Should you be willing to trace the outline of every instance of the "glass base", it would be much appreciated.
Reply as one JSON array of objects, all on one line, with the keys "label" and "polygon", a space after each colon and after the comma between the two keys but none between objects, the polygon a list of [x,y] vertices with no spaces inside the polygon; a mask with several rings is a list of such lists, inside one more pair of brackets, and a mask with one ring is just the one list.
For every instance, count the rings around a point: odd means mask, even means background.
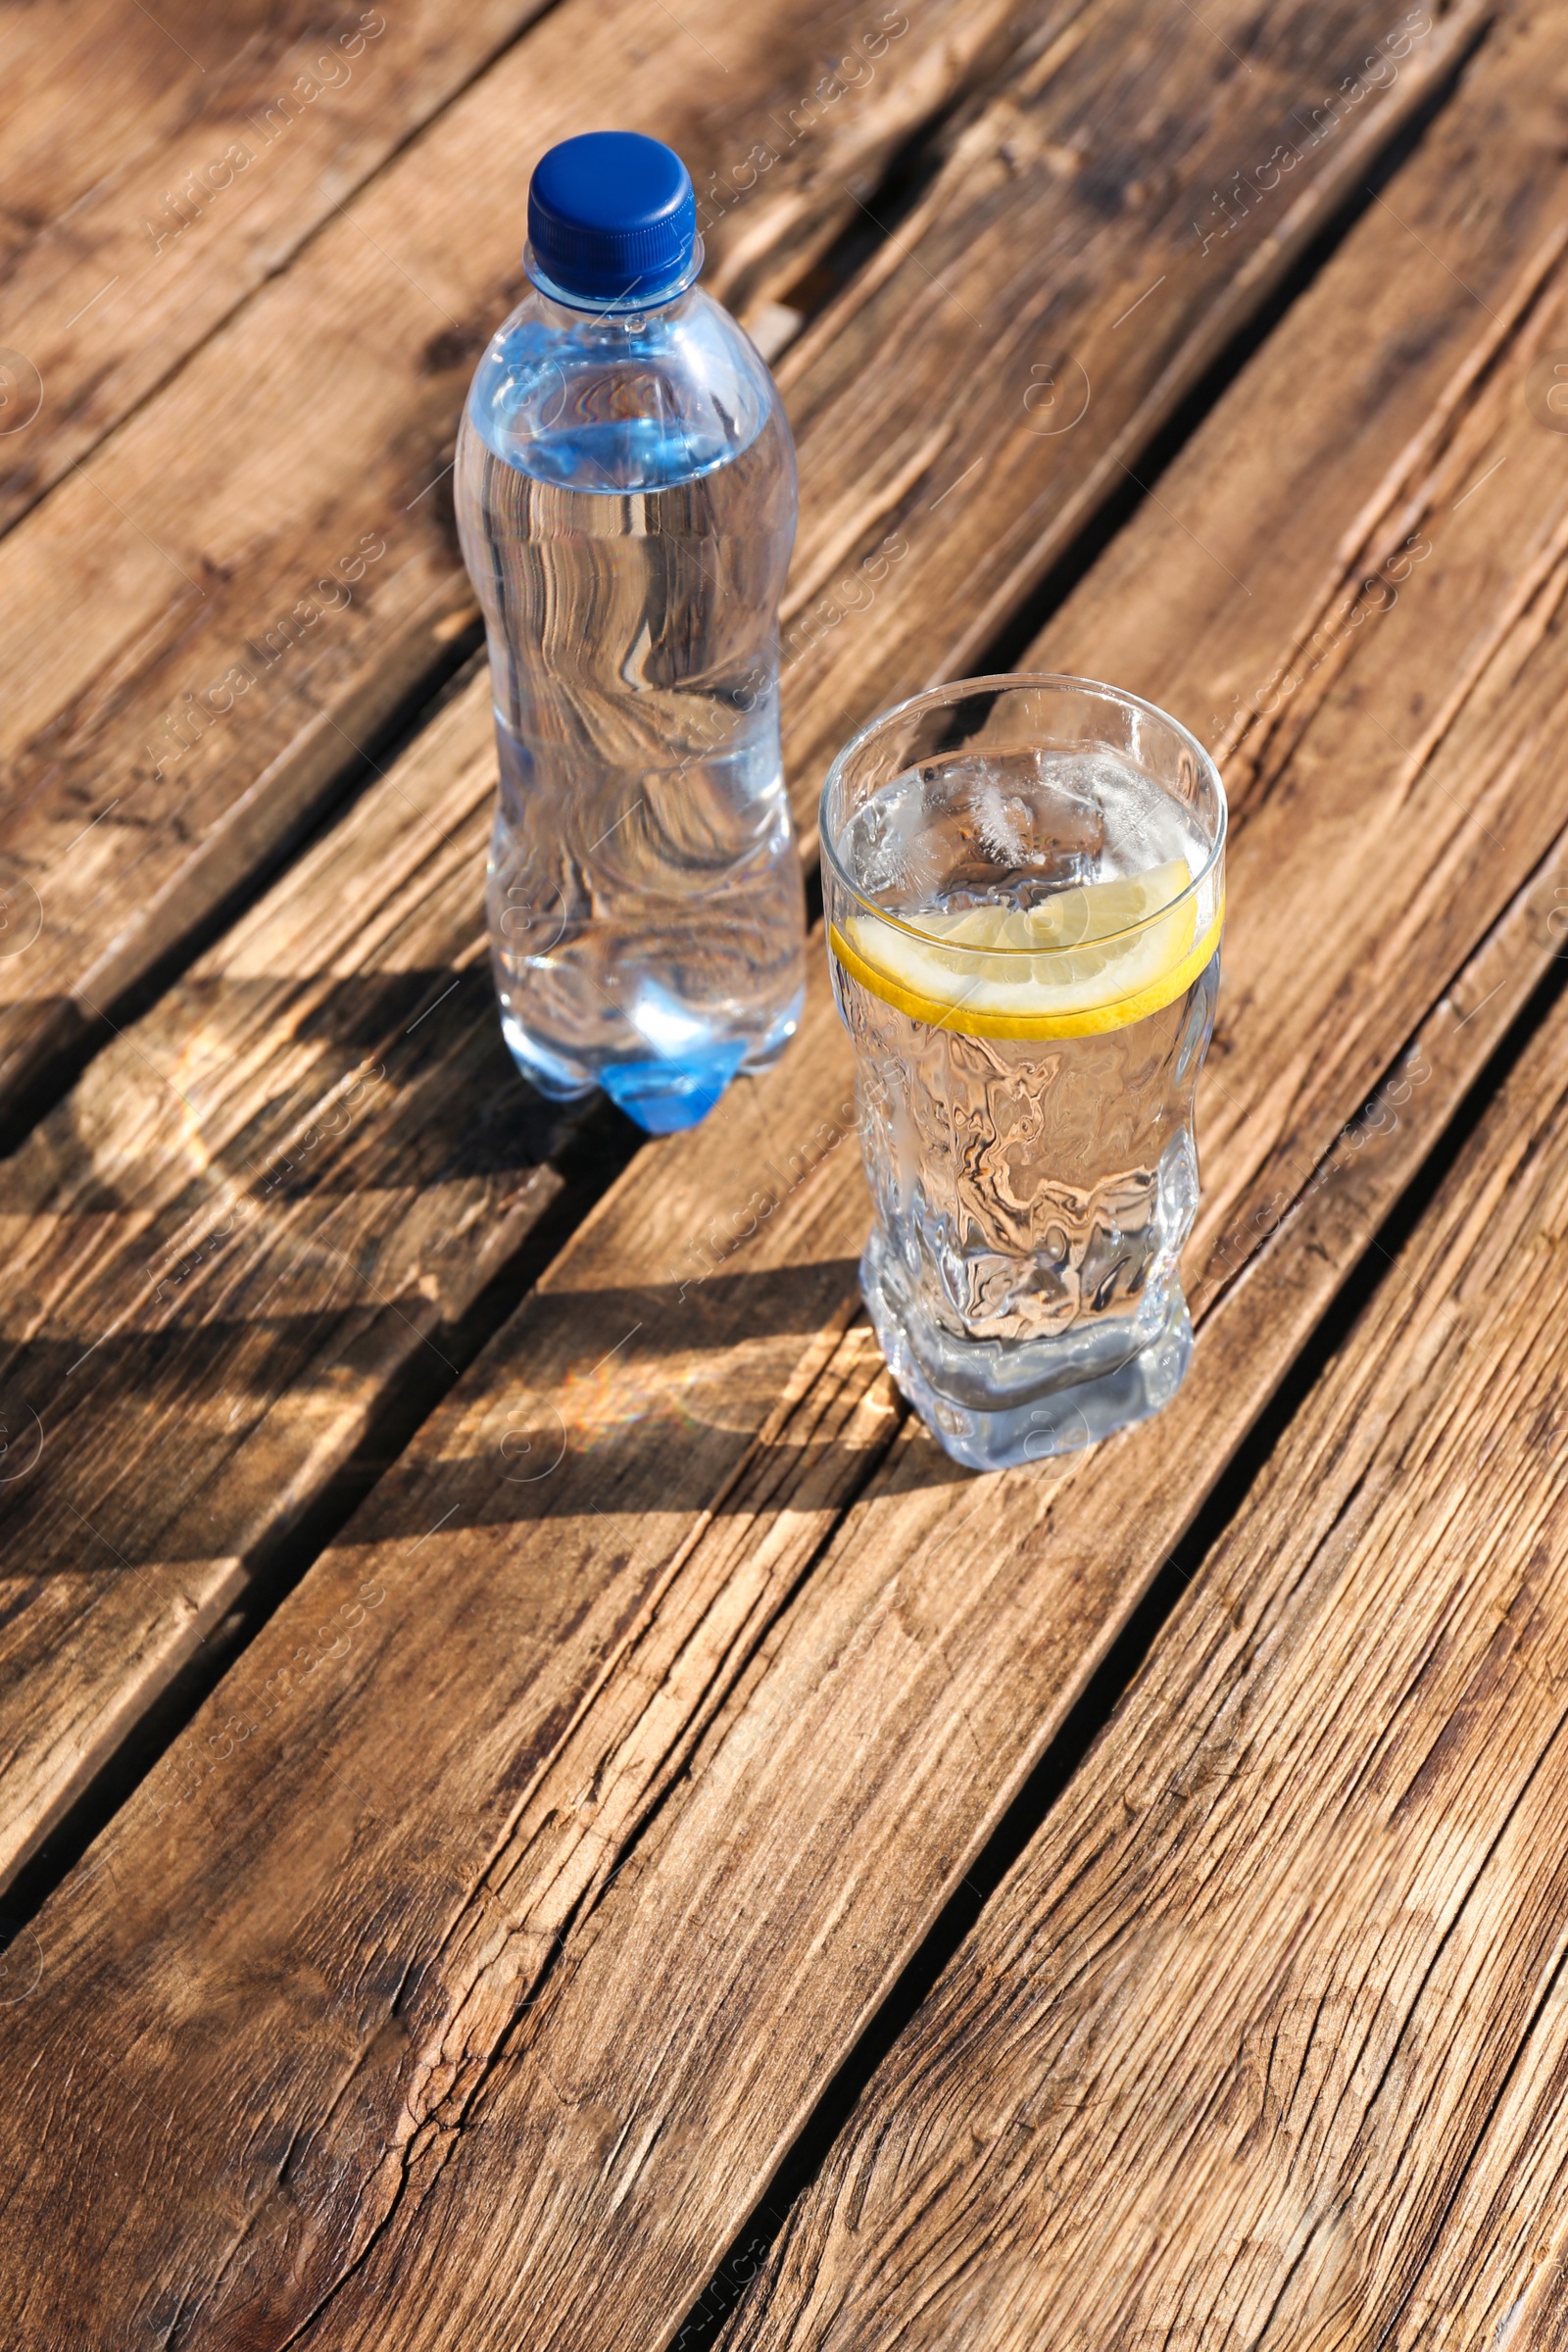
[{"label": "glass base", "polygon": [[[1170,1282],[1164,1320],[1152,1338],[1130,1357],[1098,1369],[1083,1348],[1083,1334],[1063,1343],[962,1342],[933,1329],[916,1348],[906,1321],[909,1309],[881,1235],[874,1231],[860,1265],[860,1288],[878,1342],[900,1389],[952,1459],[977,1470],[997,1470],[1073,1454],[1161,1410],[1178,1390],[1191,1360],[1193,1338],[1187,1303],[1178,1278]],[[940,1388],[927,1364],[934,1359],[940,1364]],[[1111,1334],[1088,1334],[1089,1348]]]}]

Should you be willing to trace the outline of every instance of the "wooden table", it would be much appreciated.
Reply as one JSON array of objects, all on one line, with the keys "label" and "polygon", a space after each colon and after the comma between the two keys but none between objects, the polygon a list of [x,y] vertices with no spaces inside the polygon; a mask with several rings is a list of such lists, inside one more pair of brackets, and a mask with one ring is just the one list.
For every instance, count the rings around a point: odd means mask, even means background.
[{"label": "wooden table", "polygon": [[[0,2347],[5,2352],[562,2352],[1527,2347],[1568,2343],[1568,33],[1547,5],[1336,0],[804,0],[408,1],[342,16],[58,0],[10,10],[0,565],[8,622],[0,996],[5,1245],[0,1622]],[[1215,747],[1233,802],[1232,916],[1200,1121],[1205,1195],[1187,1268],[1200,1334],[1191,1379],[1165,1416],[1083,1457],[983,1479],[954,1469],[892,1390],[856,1300],[865,1216],[851,1080],[818,952],[803,1037],[690,1136],[647,1144],[605,1108],[551,1118],[512,1074],[497,1032],[480,918],[493,747],[446,477],[472,361],[515,296],[526,179],[547,143],[607,121],[670,138],[694,167],[713,287],[768,343],[801,445],[803,515],[783,632],[787,758],[804,842],[826,759],[853,724],[920,683],[989,667],[1076,669],[1152,696]]]}]

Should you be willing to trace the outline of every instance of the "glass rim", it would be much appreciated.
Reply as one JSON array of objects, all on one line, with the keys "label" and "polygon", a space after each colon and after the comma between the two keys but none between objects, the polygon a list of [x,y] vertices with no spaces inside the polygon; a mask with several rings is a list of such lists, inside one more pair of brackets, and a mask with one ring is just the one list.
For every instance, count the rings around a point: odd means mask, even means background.
[{"label": "glass rim", "polygon": [[[1222,859],[1228,834],[1228,800],[1217,763],[1192,731],[1161,708],[1122,687],[1070,673],[1011,672],[957,679],[917,693],[874,715],[851,737],[832,760],[818,802],[818,836],[821,856],[842,885],[867,914],[928,947],[940,948],[945,956],[998,959],[1016,957],[1032,963],[1044,956],[1068,956],[1134,938],[1197,896]],[[1193,754],[1214,788],[1219,823],[1205,862],[1184,889],[1131,925],[1081,942],[1033,947],[986,947],[953,942],[921,928],[917,922],[882,906],[849,876],[826,822],[828,799],[848,762],[864,744],[898,720],[921,710],[943,708],[975,693],[1039,688],[1078,690],[1132,709],[1165,725]]]}]

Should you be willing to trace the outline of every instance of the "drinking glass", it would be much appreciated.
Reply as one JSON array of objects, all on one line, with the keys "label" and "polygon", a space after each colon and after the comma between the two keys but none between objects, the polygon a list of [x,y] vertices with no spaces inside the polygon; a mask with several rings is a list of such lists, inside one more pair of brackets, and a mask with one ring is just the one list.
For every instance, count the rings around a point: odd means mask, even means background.
[{"label": "drinking glass", "polygon": [[1193,1098],[1214,1019],[1224,904],[1225,793],[1212,760],[1184,726],[1138,697],[1087,679],[1025,673],[956,682],[900,704],[859,731],[833,762],[821,801],[822,870],[833,990],[857,1054],[859,1130],[875,1214],[859,1276],[871,1321],[898,1384],[954,1459],[995,1469],[1079,1449],[1163,1407],[1186,1373],[1193,1340],[1178,1261],[1200,1200]]}]

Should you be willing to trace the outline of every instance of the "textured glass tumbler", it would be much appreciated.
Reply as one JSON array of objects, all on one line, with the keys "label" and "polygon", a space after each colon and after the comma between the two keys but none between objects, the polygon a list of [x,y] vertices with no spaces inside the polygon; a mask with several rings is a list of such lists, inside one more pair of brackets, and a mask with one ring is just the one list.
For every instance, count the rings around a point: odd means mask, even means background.
[{"label": "textured glass tumbler", "polygon": [[834,761],[821,801],[822,868],[833,988],[857,1054],[859,1129],[876,1217],[859,1271],[867,1309],[898,1384],[953,1457],[992,1469],[1075,1451],[1164,1406],[1190,1362],[1192,1333],[1178,1264],[1200,1199],[1193,1100],[1215,1010],[1224,900],[1225,798],[1215,765],[1191,733],[1152,706],[1107,686],[1068,677],[1016,675],[955,683],[903,704],[862,729]]}]

